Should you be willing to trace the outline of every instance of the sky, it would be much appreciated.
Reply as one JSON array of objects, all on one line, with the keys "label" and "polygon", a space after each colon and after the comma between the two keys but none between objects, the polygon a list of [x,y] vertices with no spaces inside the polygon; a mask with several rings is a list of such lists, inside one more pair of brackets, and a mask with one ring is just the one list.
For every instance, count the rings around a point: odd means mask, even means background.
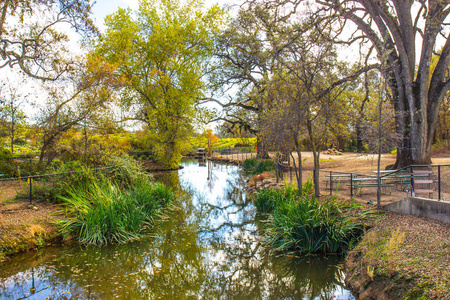
[{"label": "sky", "polygon": [[97,0],[92,9],[93,13],[93,17],[97,26],[98,26],[101,31],[104,31],[105,28],[103,24],[103,21],[106,16],[115,12],[119,7],[124,8],[128,7],[134,10],[138,9],[138,0]]}]

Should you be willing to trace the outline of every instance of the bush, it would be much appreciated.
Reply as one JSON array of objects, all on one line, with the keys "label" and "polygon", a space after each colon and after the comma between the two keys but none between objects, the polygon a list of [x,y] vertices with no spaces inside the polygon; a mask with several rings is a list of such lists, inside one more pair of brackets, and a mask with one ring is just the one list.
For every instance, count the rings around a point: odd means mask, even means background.
[{"label": "bush", "polygon": [[273,191],[262,190],[255,195],[255,203],[258,210],[271,213],[265,231],[267,238],[267,243],[279,251],[292,251],[309,254],[316,253],[344,253],[354,245],[364,232],[365,228],[364,222],[371,212],[360,213],[360,204],[341,202],[334,198],[316,199],[312,192],[312,184],[310,180],[305,186],[300,194],[293,186]]},{"label": "bush", "polygon": [[141,182],[146,181],[151,178],[150,174],[144,171],[141,164],[126,154],[122,156],[112,156],[106,161],[107,165],[111,167],[111,169],[109,172],[111,179],[117,182],[121,185],[128,187]]},{"label": "bush", "polygon": [[95,244],[121,243],[141,236],[143,230],[152,226],[152,222],[162,208],[175,198],[173,192],[161,185],[147,181],[147,182],[142,181],[129,189],[123,189],[118,185],[104,178],[97,183],[92,184],[85,190],[73,190],[69,191],[69,195],[60,197],[66,209],[66,213],[72,217],[59,222],[63,236],[66,237],[71,234],[82,243]]},{"label": "bush", "polygon": [[274,161],[269,159],[265,160],[263,160],[255,158],[250,158],[252,159],[246,159],[243,163],[242,167],[246,175],[255,175],[260,174],[264,172],[271,171],[275,170],[275,163]]},{"label": "bush", "polygon": [[12,153],[7,149],[0,147],[0,172],[1,174],[5,174],[4,177],[10,177],[17,176],[16,167],[16,163],[14,162]]}]

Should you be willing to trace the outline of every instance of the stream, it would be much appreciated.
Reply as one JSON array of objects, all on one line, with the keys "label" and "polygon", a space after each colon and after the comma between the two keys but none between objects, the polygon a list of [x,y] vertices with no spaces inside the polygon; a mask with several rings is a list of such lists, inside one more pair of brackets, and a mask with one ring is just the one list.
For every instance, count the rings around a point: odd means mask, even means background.
[{"label": "stream", "polygon": [[10,260],[0,263],[0,299],[346,299],[355,299],[344,286],[344,274],[341,269],[342,258],[333,256],[327,258],[315,257],[299,257],[270,254],[262,242],[261,229],[264,225],[244,189],[246,181],[239,167],[208,162],[202,166],[196,161],[185,161],[180,171],[155,175],[156,179],[180,191],[180,199],[171,215],[166,217],[150,237],[121,245],[95,246],[71,246],[49,247],[17,255]]}]

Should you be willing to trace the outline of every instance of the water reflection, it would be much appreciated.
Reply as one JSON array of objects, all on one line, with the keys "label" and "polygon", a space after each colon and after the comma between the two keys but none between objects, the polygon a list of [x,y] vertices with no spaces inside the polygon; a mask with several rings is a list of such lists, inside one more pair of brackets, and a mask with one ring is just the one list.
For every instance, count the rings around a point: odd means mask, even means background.
[{"label": "water reflection", "polygon": [[154,233],[154,237],[122,245],[99,247],[66,247],[42,249],[36,252],[19,255],[7,262],[0,264],[0,299],[115,299],[280,299],[353,299],[349,292],[342,288],[343,274],[337,266],[339,258],[320,259],[316,258],[272,257],[260,242],[259,230],[255,218],[255,209],[243,191],[244,182],[237,167],[207,163],[207,168],[199,166],[197,162],[186,162],[182,171],[156,175],[157,179],[181,190],[179,202],[171,217]]}]

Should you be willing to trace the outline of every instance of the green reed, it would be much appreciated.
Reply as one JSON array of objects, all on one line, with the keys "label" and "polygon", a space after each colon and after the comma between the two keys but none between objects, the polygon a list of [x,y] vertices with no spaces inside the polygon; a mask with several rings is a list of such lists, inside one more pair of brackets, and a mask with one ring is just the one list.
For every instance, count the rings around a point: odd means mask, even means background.
[{"label": "green reed", "polygon": [[371,216],[373,212],[362,212],[360,204],[340,201],[334,197],[317,199],[311,191],[313,186],[309,180],[301,192],[291,186],[277,190],[263,189],[256,194],[254,200],[255,205],[259,211],[270,213],[265,231],[267,238],[267,243],[279,251],[293,251],[307,254],[320,253],[342,253],[350,249],[361,236],[365,229],[365,221]]},{"label": "green reed", "polygon": [[247,175],[255,175],[260,174],[267,171],[271,171],[275,170],[275,163],[273,160],[269,159],[264,159],[250,158],[243,161],[242,167],[244,171]]},{"label": "green reed", "polygon": [[125,189],[115,182],[105,178],[101,178],[96,182],[94,182],[85,189],[73,189],[68,191],[68,196],[59,196],[66,210],[65,213],[67,218],[59,222],[63,236],[73,235],[80,243],[96,244],[119,243],[132,239],[140,237],[145,229],[151,227],[154,219],[163,207],[167,205],[174,197],[173,192],[164,186],[150,181],[140,181],[129,188]]}]

